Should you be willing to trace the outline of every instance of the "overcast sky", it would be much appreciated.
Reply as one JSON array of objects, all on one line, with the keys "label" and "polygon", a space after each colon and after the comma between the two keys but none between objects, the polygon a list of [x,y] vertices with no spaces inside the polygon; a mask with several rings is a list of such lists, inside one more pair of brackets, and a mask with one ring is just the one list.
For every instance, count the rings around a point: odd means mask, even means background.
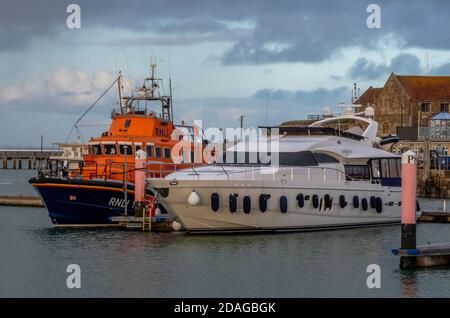
[{"label": "overcast sky", "polygon": [[[237,127],[240,114],[245,114],[245,126],[277,124],[283,121],[304,118],[309,114],[317,114],[327,105],[337,111],[337,103],[350,102],[352,82],[356,82],[363,92],[369,86],[382,86],[390,73],[423,75],[427,73],[433,75],[450,75],[450,27],[448,21],[450,1],[381,1],[221,0],[133,0],[124,1],[52,0],[0,0],[0,146],[36,146],[42,133],[48,143],[64,141],[74,121],[111,83],[120,69],[130,83],[138,83],[149,73],[149,57],[157,56],[159,74],[166,82],[171,73],[173,85],[175,120],[190,123],[195,119],[203,119],[203,126]],[[112,91],[82,123],[87,124],[106,124],[117,92]],[[73,2],[81,7],[81,28],[68,29],[66,7]],[[377,3],[381,9],[381,28],[368,28],[366,21],[370,14],[366,10],[370,3]],[[82,128],[84,137],[96,136],[105,126]]]}]

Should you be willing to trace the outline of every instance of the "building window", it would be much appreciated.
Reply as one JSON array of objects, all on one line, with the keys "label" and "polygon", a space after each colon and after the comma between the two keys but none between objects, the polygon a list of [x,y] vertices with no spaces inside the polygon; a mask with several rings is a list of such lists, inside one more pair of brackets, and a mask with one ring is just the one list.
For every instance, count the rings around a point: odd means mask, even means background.
[{"label": "building window", "polygon": [[447,103],[441,103],[440,106],[440,112],[449,112],[449,104]]},{"label": "building window", "polygon": [[421,112],[430,112],[430,103],[421,103],[421,108],[420,106]]},{"label": "building window", "polygon": [[389,125],[386,121],[385,123],[384,121],[382,130],[384,135],[390,134],[389,133]]}]

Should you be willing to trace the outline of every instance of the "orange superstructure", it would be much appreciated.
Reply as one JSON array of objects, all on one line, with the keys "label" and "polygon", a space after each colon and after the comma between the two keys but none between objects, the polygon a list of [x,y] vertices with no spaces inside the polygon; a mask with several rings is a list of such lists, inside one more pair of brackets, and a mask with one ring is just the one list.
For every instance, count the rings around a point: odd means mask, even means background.
[{"label": "orange superstructure", "polygon": [[[134,156],[137,150],[142,149],[147,152],[147,160],[150,176],[156,177],[163,176],[166,171],[176,168],[167,164],[172,163],[172,148],[179,140],[172,140],[172,134],[175,129],[184,129],[186,137],[186,128],[189,132],[190,127],[175,127],[172,121],[172,103],[171,96],[159,96],[158,91],[159,85],[154,73],[156,65],[152,65],[152,77],[146,79],[142,87],[133,91],[131,96],[122,96],[122,87],[120,74],[118,79],[119,87],[120,110],[113,110],[111,114],[112,121],[108,130],[99,137],[90,139],[88,154],[84,156],[83,168],[79,171],[84,179],[97,179],[126,181],[132,183],[134,179]],[[178,164],[177,168],[183,168],[183,164]],[[160,108],[159,114],[156,109]],[[184,154],[176,154],[182,156]]]}]

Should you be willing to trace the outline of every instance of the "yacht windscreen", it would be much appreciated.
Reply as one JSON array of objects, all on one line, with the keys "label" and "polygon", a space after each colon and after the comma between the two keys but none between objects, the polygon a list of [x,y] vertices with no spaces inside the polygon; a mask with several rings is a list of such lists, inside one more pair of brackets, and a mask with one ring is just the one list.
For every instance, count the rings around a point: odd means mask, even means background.
[{"label": "yacht windscreen", "polygon": [[230,164],[267,165],[293,166],[317,166],[318,162],[315,158],[311,151],[291,152],[282,152],[269,154],[263,153],[259,154],[256,152],[239,152],[227,151],[224,155],[223,163]]}]

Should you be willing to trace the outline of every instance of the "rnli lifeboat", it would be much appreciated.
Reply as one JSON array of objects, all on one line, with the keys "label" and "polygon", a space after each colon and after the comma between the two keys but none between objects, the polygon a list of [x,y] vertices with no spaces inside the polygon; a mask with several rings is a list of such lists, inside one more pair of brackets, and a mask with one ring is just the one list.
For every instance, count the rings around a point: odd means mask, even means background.
[{"label": "rnli lifeboat", "polygon": [[[109,129],[96,138],[91,138],[86,146],[87,150],[82,161],[72,162],[64,159],[47,163],[47,169],[39,171],[38,176],[29,180],[43,200],[48,210],[52,223],[56,225],[105,225],[114,224],[112,217],[134,215],[134,160],[136,154],[140,149],[146,152],[146,169],[147,177],[163,177],[176,169],[185,168],[191,164],[172,164],[172,149],[182,138],[186,139],[193,135],[193,128],[186,126],[175,126],[172,119],[172,96],[159,95],[159,89],[163,81],[155,76],[156,65],[151,64],[151,78],[145,79],[143,86],[133,91],[131,95],[124,97],[122,78],[120,74],[117,79],[119,94],[119,109],[112,110]],[[146,201],[151,202],[154,194],[151,189],[146,189]],[[160,213],[170,218],[163,206],[159,206]],[[179,130],[179,139],[173,139],[175,130]],[[179,153],[178,156],[185,158],[192,155]]]}]

